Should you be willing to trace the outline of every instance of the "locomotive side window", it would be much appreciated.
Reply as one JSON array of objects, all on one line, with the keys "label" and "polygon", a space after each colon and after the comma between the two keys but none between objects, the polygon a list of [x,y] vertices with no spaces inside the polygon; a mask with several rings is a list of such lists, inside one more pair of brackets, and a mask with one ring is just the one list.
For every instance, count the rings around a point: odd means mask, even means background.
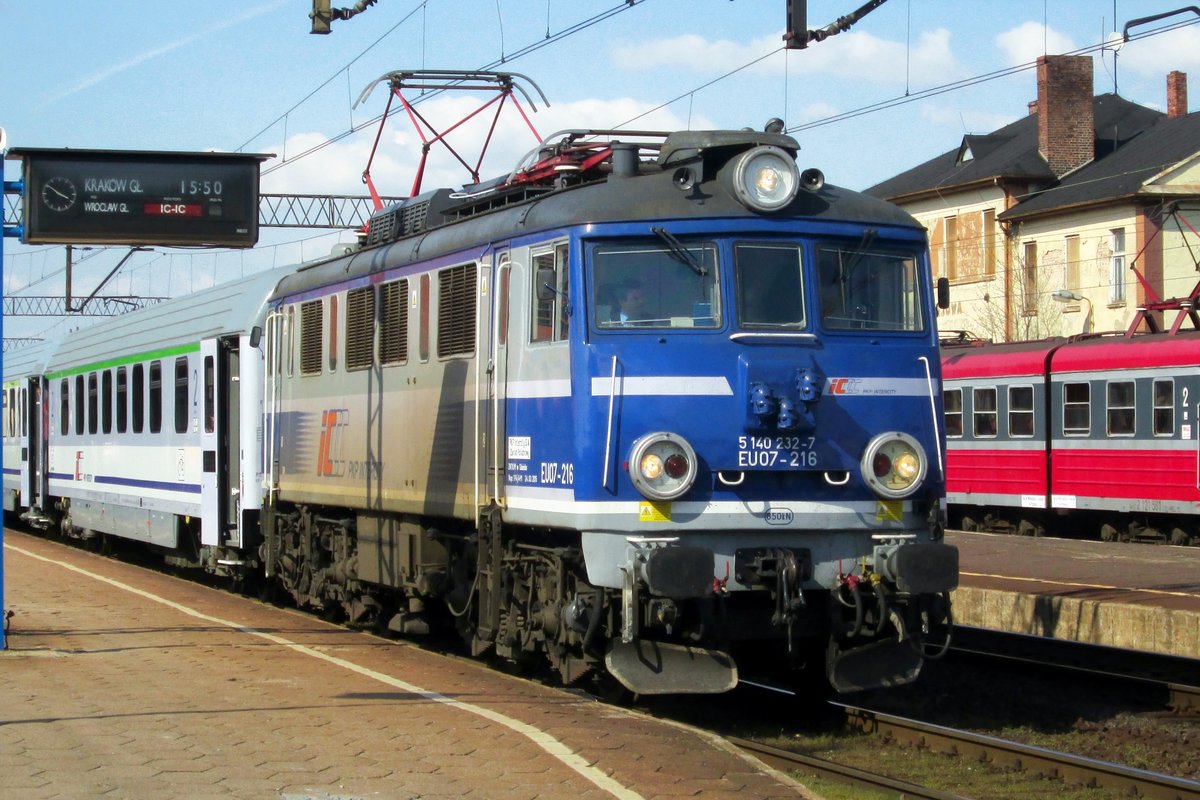
[{"label": "locomotive side window", "polygon": [[174,428],[176,433],[187,433],[189,384],[188,361],[186,357],[176,358],[175,366],[174,417]]},{"label": "locomotive side window", "polygon": [[1011,386],[1008,391],[1008,434],[1013,437],[1032,437],[1034,433],[1034,395],[1032,386]]},{"label": "locomotive side window", "polygon": [[106,434],[111,434],[113,425],[113,378],[111,370],[105,370],[101,375],[102,432]]},{"label": "locomotive side window", "polygon": [[70,427],[70,391],[69,393],[70,382],[66,377],[60,380],[59,388],[60,392],[60,433],[64,436],[68,435]]},{"label": "locomotive side window", "polygon": [[711,243],[681,245],[672,236],[673,247],[644,244],[598,246],[592,253],[592,305],[595,324],[601,328],[643,327],[664,328],[718,328],[721,323],[721,316],[716,248]]},{"label": "locomotive side window", "polygon": [[380,360],[383,365],[404,364],[408,359],[408,322],[409,300],[408,279],[382,284],[380,290],[382,309],[380,335]]},{"label": "locomotive side window", "polygon": [[83,374],[75,377],[74,393],[75,401],[75,434],[79,436],[84,434],[85,415],[84,380]]},{"label": "locomotive side window", "polygon": [[1174,436],[1174,384],[1173,379],[1154,379],[1153,384],[1153,435],[1158,436]]},{"label": "locomotive side window", "polygon": [[88,399],[87,405],[88,425],[88,433],[95,435],[98,431],[99,414],[98,411],[98,387],[97,374],[93,372],[88,375],[87,383]]},{"label": "locomotive side window", "polygon": [[348,291],[346,303],[346,370],[351,371],[366,369],[374,364],[375,286],[368,286]]},{"label": "locomotive side window", "polygon": [[532,301],[533,305],[531,342],[565,341],[569,336],[568,296],[569,292],[568,251],[566,244],[560,244],[551,251],[532,254]]},{"label": "locomotive side window", "polygon": [[1109,436],[1132,436],[1135,432],[1135,384],[1131,381],[1122,381],[1107,383],[1107,432]]},{"label": "locomotive side window", "polygon": [[972,399],[973,405],[973,436],[978,437],[993,437],[997,435],[997,390],[993,388],[973,389]]},{"label": "locomotive side window", "polygon": [[145,408],[145,370],[143,364],[135,364],[132,370],[131,404],[132,408],[132,429],[134,433],[140,433],[144,430]]},{"label": "locomotive side window", "polygon": [[301,375],[319,375],[322,371],[323,305],[322,300],[312,300],[302,304],[300,310],[300,371]]},{"label": "locomotive side window", "polygon": [[735,245],[735,278],[737,286],[736,300],[739,326],[746,329],[802,329],[806,326],[801,248],[795,244],[743,244]]},{"label": "locomotive side window", "polygon": [[476,293],[476,263],[471,263],[441,270],[438,274],[438,330],[437,353],[439,358],[461,355],[472,355],[475,351]]},{"label": "locomotive side window", "polygon": [[1065,383],[1064,387],[1063,402],[1063,434],[1070,436],[1087,435],[1090,431],[1090,385],[1086,383]]},{"label": "locomotive side window", "polygon": [[128,377],[126,367],[117,367],[116,376],[116,425],[118,433],[126,433],[128,420],[128,386],[127,381]]},{"label": "locomotive side window", "polygon": [[956,438],[963,436],[963,422],[962,389],[946,389],[944,393],[945,425],[947,436]]},{"label": "locomotive side window", "polygon": [[865,240],[859,247],[849,248],[822,247],[819,251],[817,267],[821,308],[821,322],[827,328],[837,330],[866,330],[921,331],[925,327],[920,300],[917,262],[913,256],[866,251],[865,246],[870,243]]},{"label": "locomotive side window", "polygon": [[156,434],[161,431],[163,404],[162,373],[161,362],[156,360],[150,363],[149,382],[149,409],[150,417],[149,422],[150,432]]}]

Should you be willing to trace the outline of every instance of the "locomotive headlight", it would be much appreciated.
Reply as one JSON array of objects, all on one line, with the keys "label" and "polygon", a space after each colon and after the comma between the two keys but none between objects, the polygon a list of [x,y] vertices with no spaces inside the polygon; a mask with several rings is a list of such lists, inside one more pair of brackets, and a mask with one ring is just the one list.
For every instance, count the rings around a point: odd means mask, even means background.
[{"label": "locomotive headlight", "polygon": [[901,432],[891,432],[877,435],[868,445],[861,460],[861,470],[865,481],[877,494],[887,499],[899,499],[909,496],[918,489],[925,477],[927,469],[927,461],[922,447],[912,436]]},{"label": "locomotive headlight", "polygon": [[796,196],[799,186],[798,167],[786,151],[774,146],[759,146],[739,155],[733,170],[734,193],[742,204],[755,211],[773,211],[788,206]]},{"label": "locomotive headlight", "polygon": [[680,436],[667,432],[657,432],[643,435],[633,443],[628,461],[630,477],[636,489],[649,500],[670,500],[680,497],[690,489],[695,480],[697,472],[697,458],[691,445]]}]

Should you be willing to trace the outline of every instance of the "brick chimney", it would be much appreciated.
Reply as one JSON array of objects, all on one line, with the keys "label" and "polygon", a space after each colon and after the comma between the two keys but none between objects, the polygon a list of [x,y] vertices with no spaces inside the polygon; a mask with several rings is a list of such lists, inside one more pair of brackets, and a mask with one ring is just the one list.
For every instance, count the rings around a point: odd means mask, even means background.
[{"label": "brick chimney", "polygon": [[1167,77],[1167,109],[1169,118],[1177,118],[1188,114],[1187,84],[1187,74],[1179,71],[1171,71]]},{"label": "brick chimney", "polygon": [[1091,56],[1044,55],[1038,58],[1037,66],[1039,150],[1054,174],[1059,177],[1094,160],[1093,60]]}]

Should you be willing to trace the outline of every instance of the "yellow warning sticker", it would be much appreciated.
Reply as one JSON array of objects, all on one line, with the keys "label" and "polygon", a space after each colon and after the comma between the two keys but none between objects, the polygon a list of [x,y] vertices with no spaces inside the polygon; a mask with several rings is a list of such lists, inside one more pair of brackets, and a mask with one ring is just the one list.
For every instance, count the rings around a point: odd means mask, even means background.
[{"label": "yellow warning sticker", "polygon": [[903,505],[902,501],[890,500],[877,500],[876,521],[882,522],[901,521]]},{"label": "yellow warning sticker", "polygon": [[665,502],[653,503],[655,502],[644,501],[640,503],[639,522],[659,522],[671,520],[671,502]]}]

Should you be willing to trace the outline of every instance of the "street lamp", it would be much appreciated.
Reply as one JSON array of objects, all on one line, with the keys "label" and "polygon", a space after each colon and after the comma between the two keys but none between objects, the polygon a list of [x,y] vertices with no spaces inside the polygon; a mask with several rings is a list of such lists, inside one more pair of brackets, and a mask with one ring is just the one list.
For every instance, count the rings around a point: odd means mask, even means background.
[{"label": "street lamp", "polygon": [[1083,301],[1087,304],[1087,309],[1083,325],[1083,333],[1089,333],[1092,326],[1092,304],[1089,298],[1078,293],[1067,289],[1057,289],[1052,292],[1050,297],[1057,302],[1064,303]]}]

